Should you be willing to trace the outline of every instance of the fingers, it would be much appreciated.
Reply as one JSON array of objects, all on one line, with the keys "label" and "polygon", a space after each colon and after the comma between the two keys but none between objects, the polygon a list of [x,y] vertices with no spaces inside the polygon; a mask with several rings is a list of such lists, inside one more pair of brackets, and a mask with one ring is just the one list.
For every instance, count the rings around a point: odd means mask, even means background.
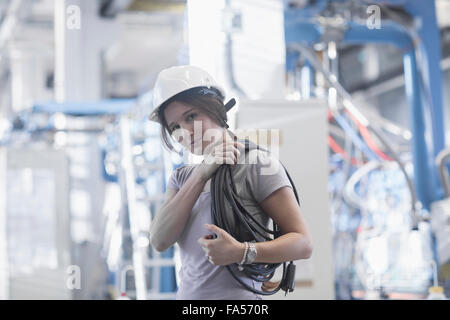
[{"label": "fingers", "polygon": [[227,132],[222,139],[216,139],[219,137],[214,137],[205,149],[203,153],[204,159],[202,162],[202,177],[206,180],[210,179],[211,176],[221,165],[226,164],[232,167],[239,162],[238,161],[241,154],[241,150],[245,149],[245,145],[239,142],[234,140]]},{"label": "fingers", "polygon": [[236,153],[232,151],[228,151],[224,152],[218,152],[218,154],[216,154],[215,159],[221,164],[225,163],[228,164],[235,164],[237,161],[238,155],[236,155]]},{"label": "fingers", "polygon": [[[229,264],[230,254],[230,235],[224,230],[213,224],[205,224],[205,228],[209,231],[209,234],[203,236],[196,241],[199,243],[207,258],[209,262],[215,265],[222,265]],[[217,235],[217,239],[212,239],[212,233]]]},{"label": "fingers", "polygon": [[226,231],[213,224],[205,224],[205,228],[214,233],[218,236],[219,239],[221,237],[228,233]]},{"label": "fingers", "polygon": [[227,129],[223,129],[222,134],[221,132],[221,137],[217,136],[211,136],[211,142],[207,148],[206,149],[211,146],[224,145],[232,145],[239,146],[243,149],[244,145],[236,140],[229,134]]},{"label": "fingers", "polygon": [[241,143],[236,141],[235,144],[238,148],[244,149],[245,147],[245,145]]},{"label": "fingers", "polygon": [[217,234],[217,233],[221,231],[223,229],[221,229],[215,225],[211,224],[205,224],[205,228]]},{"label": "fingers", "polygon": [[209,252],[209,245],[207,239],[204,238],[206,237],[202,237],[197,240],[197,241],[202,248],[205,253],[208,254]]},{"label": "fingers", "polygon": [[237,160],[241,153],[239,149],[236,146],[237,142],[233,142],[235,143],[228,143],[221,145],[217,146],[214,151],[214,155],[215,159],[219,161],[219,163],[234,164],[238,161]]},{"label": "fingers", "polygon": [[230,134],[227,129],[224,129],[223,138],[223,142],[226,144],[233,144],[236,146],[241,147],[239,148],[244,148],[245,146],[241,143],[237,141],[237,137],[235,136],[230,135]]},{"label": "fingers", "polygon": [[211,240],[208,238],[213,236],[209,235],[207,235],[201,238],[197,241],[200,245],[205,254],[206,258],[207,256],[208,261],[214,264],[214,261],[213,261],[211,256],[209,255],[211,254],[210,245]]},{"label": "fingers", "polygon": [[215,147],[214,149],[217,150],[239,150],[237,146],[237,145],[241,143],[237,142],[225,142],[227,143],[223,143],[216,146]]},{"label": "fingers", "polygon": [[[215,225],[211,224],[205,224],[205,228],[218,236],[216,237],[219,238],[225,234],[227,232],[226,231],[220,228]],[[215,240],[213,235],[212,234],[208,234],[198,239],[197,242],[203,247],[209,248],[208,247],[211,242],[211,241]]]},{"label": "fingers", "polygon": [[217,235],[211,234],[207,234],[197,240],[198,243],[203,246],[208,247],[211,241],[212,240],[213,240],[218,237],[215,236]]},{"label": "fingers", "polygon": [[224,144],[223,143],[222,139],[218,139],[214,136],[211,137],[211,142],[209,144],[205,149],[205,153],[209,153],[216,147],[222,144]]}]

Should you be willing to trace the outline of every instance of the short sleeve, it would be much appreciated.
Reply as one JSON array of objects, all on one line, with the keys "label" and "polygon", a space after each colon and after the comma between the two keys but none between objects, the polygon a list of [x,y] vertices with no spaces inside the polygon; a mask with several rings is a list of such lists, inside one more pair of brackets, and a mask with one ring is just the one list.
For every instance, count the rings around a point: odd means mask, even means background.
[{"label": "short sleeve", "polygon": [[255,200],[260,203],[276,190],[286,186],[292,188],[292,186],[283,166],[277,158],[268,152],[258,150],[254,150],[255,152],[251,155],[246,177],[250,192]]},{"label": "short sleeve", "polygon": [[167,187],[173,189],[178,190],[180,189],[179,182],[179,168],[177,168],[177,169],[173,171],[169,178],[167,183]]}]

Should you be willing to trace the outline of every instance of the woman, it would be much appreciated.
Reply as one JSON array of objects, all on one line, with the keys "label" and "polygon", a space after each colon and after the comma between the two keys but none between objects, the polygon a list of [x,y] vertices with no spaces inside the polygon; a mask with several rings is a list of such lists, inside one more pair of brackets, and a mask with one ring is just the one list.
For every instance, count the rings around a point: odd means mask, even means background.
[{"label": "woman", "polygon": [[[229,104],[224,105],[224,92],[204,70],[191,66],[180,66],[166,69],[159,74],[154,90],[154,109],[149,118],[161,124],[162,135],[165,145],[172,151],[171,136],[192,153],[206,156],[201,164],[182,166],[173,172],[168,182],[165,201],[152,222],[150,233],[152,246],[158,251],[164,251],[177,242],[179,246],[182,266],[180,272],[177,299],[262,299],[261,295],[256,294],[246,289],[234,279],[228,270],[222,266],[256,262],[275,263],[310,258],[312,250],[311,238],[290,183],[281,165],[276,173],[269,175],[261,174],[262,167],[279,161],[267,152],[255,149],[245,154],[244,146],[228,128],[226,114]],[[267,222],[269,218],[273,219],[282,231],[282,235],[274,240],[256,243],[252,246],[238,241],[224,230],[212,224],[211,212],[210,182],[213,174],[223,163],[230,164],[238,193],[247,211]],[[257,290],[261,290],[261,283],[252,280],[237,270],[236,271],[243,282]],[[249,164],[249,159],[253,154],[256,160]]]}]

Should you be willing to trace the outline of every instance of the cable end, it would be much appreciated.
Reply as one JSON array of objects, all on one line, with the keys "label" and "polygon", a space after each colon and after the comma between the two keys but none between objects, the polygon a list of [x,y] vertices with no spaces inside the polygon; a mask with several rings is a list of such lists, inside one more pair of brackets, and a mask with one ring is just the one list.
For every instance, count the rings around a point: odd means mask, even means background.
[{"label": "cable end", "polygon": [[286,276],[283,280],[281,287],[282,290],[285,291],[285,296],[286,296],[288,292],[292,292],[294,290],[295,284],[295,277],[296,267],[294,263],[293,265],[293,261],[291,261],[287,268]]}]

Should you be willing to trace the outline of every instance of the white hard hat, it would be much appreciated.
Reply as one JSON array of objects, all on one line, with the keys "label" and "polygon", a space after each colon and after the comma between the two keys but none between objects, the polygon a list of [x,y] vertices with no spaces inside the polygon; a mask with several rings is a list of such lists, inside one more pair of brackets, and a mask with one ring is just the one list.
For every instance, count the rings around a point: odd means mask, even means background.
[{"label": "white hard hat", "polygon": [[217,84],[211,75],[202,69],[198,67],[186,65],[187,66],[177,66],[168,68],[161,71],[158,76],[153,91],[153,110],[149,117],[150,120],[160,123],[160,120],[158,115],[160,107],[169,99],[182,92],[193,88],[200,87],[214,88],[218,90],[223,97],[225,96],[223,88]]}]

